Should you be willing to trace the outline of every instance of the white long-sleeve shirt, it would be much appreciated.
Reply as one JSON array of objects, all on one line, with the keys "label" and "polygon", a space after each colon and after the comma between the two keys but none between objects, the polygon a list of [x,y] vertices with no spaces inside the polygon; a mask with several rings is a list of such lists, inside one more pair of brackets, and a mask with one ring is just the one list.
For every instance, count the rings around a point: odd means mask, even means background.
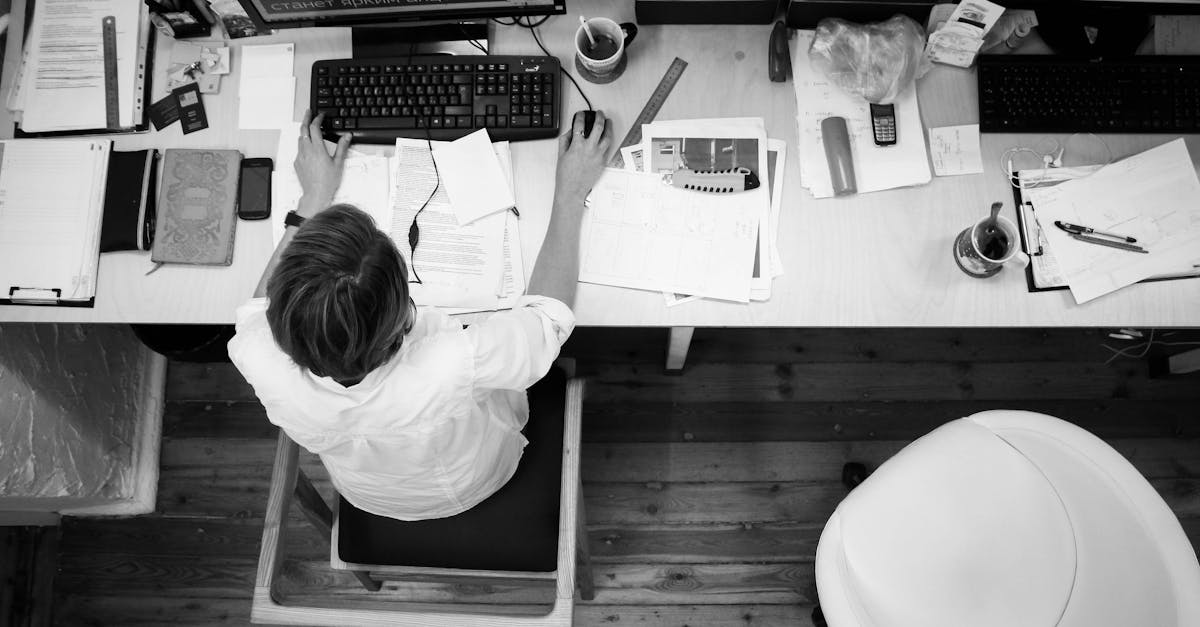
[{"label": "white long-sleeve shirt", "polygon": [[236,311],[236,334],[227,347],[231,359],[256,392],[271,422],[281,427],[295,442],[320,456],[336,488],[351,503],[364,511],[408,521],[452,516],[473,507],[503,486],[514,473],[527,441],[520,432],[529,417],[526,389],[546,374],[574,327],[575,317],[567,306],[553,298],[524,297],[517,307],[467,327],[433,308],[417,307],[416,322],[397,354],[354,386],[345,387],[295,364],[275,343],[266,318],[267,298],[252,299]]}]

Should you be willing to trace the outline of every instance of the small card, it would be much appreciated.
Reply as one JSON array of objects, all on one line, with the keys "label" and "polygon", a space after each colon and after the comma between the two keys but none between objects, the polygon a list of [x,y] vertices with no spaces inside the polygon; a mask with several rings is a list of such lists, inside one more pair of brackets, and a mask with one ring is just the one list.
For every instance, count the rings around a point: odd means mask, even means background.
[{"label": "small card", "polygon": [[160,131],[178,120],[180,115],[178,99],[174,93],[168,93],[166,96],[151,105],[148,112],[151,121],[156,131]]},{"label": "small card", "polygon": [[202,102],[198,85],[192,83],[176,89],[171,92],[178,99],[179,115],[183,129],[183,133],[187,134],[208,128],[206,114]]}]

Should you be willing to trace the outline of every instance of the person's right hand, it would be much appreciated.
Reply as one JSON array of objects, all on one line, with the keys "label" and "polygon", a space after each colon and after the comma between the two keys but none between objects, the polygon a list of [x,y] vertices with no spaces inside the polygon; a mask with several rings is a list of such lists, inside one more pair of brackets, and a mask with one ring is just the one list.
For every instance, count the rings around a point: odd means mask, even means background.
[{"label": "person's right hand", "polygon": [[611,121],[605,117],[602,111],[597,110],[593,129],[588,137],[584,137],[584,116],[582,110],[575,113],[571,130],[560,138],[556,178],[555,195],[562,199],[569,199],[581,203],[603,171],[612,142]]},{"label": "person's right hand", "polygon": [[302,188],[302,197],[296,211],[305,217],[311,217],[328,207],[332,202],[340,184],[343,167],[352,137],[348,133],[341,136],[332,156],[329,152],[322,137],[321,126],[324,117],[323,113],[313,118],[310,111],[306,111],[300,127],[297,156],[294,162],[294,167]]}]

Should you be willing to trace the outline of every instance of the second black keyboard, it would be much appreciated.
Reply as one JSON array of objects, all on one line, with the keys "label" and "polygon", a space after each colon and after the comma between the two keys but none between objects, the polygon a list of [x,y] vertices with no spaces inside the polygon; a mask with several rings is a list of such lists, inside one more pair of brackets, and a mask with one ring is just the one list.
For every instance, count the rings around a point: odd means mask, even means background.
[{"label": "second black keyboard", "polygon": [[322,60],[314,62],[311,75],[310,110],[326,114],[323,127],[327,138],[350,132],[358,142],[391,143],[398,137],[440,140],[453,140],[485,127],[494,141],[537,139],[555,137],[559,129],[560,62],[554,57],[421,55],[384,58]]},{"label": "second black keyboard", "polygon": [[1165,133],[1182,134],[1200,131],[1200,56],[1139,56],[1096,62],[1038,55],[981,55],[978,60],[978,78],[980,125],[983,132],[1026,132]]}]

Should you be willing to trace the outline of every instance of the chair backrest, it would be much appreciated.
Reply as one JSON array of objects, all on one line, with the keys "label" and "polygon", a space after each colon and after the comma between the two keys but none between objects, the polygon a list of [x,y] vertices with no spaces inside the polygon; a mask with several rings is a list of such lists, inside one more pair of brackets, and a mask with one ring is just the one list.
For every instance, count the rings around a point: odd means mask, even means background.
[{"label": "chair backrest", "polygon": [[883,465],[840,505],[823,532],[817,551],[817,585],[823,612],[830,625],[1184,625],[1200,624],[1200,565],[1175,516],[1149,484],[1113,449],[1082,429],[1048,416],[1026,412],[986,412],[944,425],[904,449]]}]

